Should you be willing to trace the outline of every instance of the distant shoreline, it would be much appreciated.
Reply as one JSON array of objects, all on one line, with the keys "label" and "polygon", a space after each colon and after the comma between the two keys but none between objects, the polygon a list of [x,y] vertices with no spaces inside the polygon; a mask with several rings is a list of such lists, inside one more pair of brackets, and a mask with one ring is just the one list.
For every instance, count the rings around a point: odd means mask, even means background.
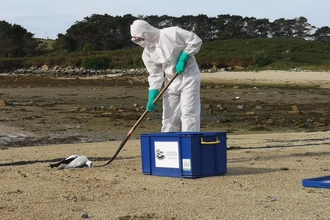
[{"label": "distant shoreline", "polygon": [[[201,72],[201,80],[204,82],[226,83],[239,84],[280,84],[301,85],[318,86],[321,88],[330,88],[330,71],[324,71],[320,72],[312,71],[293,71],[271,70],[265,70],[263,71],[228,71],[206,72]],[[75,77],[92,78],[113,77],[122,75],[125,76],[130,75],[134,75],[139,76],[147,74],[144,70],[138,69],[140,70],[113,70],[113,72],[104,72],[100,74],[96,71],[88,74],[84,73],[80,73],[76,71],[69,73],[48,73],[42,72],[39,74],[49,77],[59,78],[66,77],[70,78]],[[0,76],[23,75],[21,76],[38,74],[40,73],[0,73]]]},{"label": "distant shoreline", "polygon": [[299,84],[315,86],[319,86],[322,88],[330,88],[330,72],[294,72],[275,70],[265,70],[267,71],[251,72],[224,72],[206,73],[202,73],[201,76],[202,81],[209,81],[218,83],[222,81],[227,83],[229,82],[237,84],[248,83],[255,83],[259,84],[263,83],[268,84],[276,84],[280,83],[289,84]]}]

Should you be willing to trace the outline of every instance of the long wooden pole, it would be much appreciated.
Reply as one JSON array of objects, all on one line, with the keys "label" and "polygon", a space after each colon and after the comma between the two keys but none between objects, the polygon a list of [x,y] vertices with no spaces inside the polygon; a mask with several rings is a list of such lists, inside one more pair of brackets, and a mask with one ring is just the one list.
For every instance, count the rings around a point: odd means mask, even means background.
[{"label": "long wooden pole", "polygon": [[[138,126],[141,122],[146,116],[148,113],[148,111],[146,109],[145,111],[140,117],[138,120],[129,131],[126,136],[124,140],[121,143],[119,147],[112,158],[106,163],[100,166],[101,167],[108,165],[115,160],[117,156],[128,140],[134,131]],[[167,85],[163,87],[163,88],[153,102],[153,104],[155,104],[167,89],[174,80],[178,75],[178,73],[175,73],[175,74],[167,84]]]}]

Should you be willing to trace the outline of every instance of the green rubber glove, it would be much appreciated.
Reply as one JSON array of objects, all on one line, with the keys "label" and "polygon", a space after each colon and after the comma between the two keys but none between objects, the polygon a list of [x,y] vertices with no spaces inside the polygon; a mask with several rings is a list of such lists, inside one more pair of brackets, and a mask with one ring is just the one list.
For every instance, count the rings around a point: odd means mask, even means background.
[{"label": "green rubber glove", "polygon": [[149,90],[148,98],[148,102],[146,108],[148,112],[151,112],[156,110],[157,109],[157,105],[155,104],[153,104],[153,103],[157,96],[158,96],[159,92],[158,90]]},{"label": "green rubber glove", "polygon": [[184,71],[185,65],[188,60],[190,57],[190,55],[183,51],[182,52],[176,65],[176,70],[178,74],[180,74]]}]

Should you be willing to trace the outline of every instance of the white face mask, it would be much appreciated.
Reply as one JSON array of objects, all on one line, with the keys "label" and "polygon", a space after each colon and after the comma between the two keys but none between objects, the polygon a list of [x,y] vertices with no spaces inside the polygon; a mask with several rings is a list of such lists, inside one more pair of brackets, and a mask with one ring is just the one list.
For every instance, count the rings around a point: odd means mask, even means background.
[{"label": "white face mask", "polygon": [[140,41],[139,44],[141,47],[147,47],[150,43],[146,41]]},{"label": "white face mask", "polygon": [[136,44],[142,47],[147,47],[150,43],[145,40],[138,40],[135,38],[130,39]]}]

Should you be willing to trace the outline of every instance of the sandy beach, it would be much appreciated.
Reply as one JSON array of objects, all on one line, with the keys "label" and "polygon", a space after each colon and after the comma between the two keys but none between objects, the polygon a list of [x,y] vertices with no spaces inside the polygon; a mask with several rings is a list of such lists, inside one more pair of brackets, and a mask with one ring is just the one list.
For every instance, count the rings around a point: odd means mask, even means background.
[{"label": "sandy beach", "polygon": [[[225,175],[193,179],[144,175],[141,170],[141,159],[140,140],[136,139],[129,140],[114,162],[104,167],[96,167],[108,161],[120,145],[121,141],[109,141],[90,143],[67,144],[21,147],[2,147],[0,157],[1,186],[0,193],[0,215],[2,219],[15,219],[19,220],[34,219],[118,219],[122,220],[145,219],[164,219],[168,220],[187,219],[236,219],[300,219],[329,219],[330,213],[328,206],[330,199],[330,190],[326,188],[314,188],[301,186],[303,179],[330,175],[330,131],[314,132],[269,132],[246,134],[227,134],[227,171]],[[317,86],[326,90],[330,88],[330,72],[301,72],[264,71],[260,72],[232,72],[202,73],[202,81],[221,82],[236,84],[291,84]],[[67,157],[72,154],[86,155],[93,163],[94,167],[88,168],[60,170],[50,169],[49,164]],[[21,131],[2,126],[0,136],[6,132],[14,135]]]},{"label": "sandy beach", "polygon": [[251,72],[227,72],[205,73],[202,74],[202,80],[213,80],[218,83],[219,81],[245,84],[246,83],[256,83],[273,84],[282,83],[289,84],[308,85],[312,85],[319,86],[322,88],[330,88],[330,71],[324,72],[293,71],[289,72],[285,71],[267,70],[269,71]]}]

